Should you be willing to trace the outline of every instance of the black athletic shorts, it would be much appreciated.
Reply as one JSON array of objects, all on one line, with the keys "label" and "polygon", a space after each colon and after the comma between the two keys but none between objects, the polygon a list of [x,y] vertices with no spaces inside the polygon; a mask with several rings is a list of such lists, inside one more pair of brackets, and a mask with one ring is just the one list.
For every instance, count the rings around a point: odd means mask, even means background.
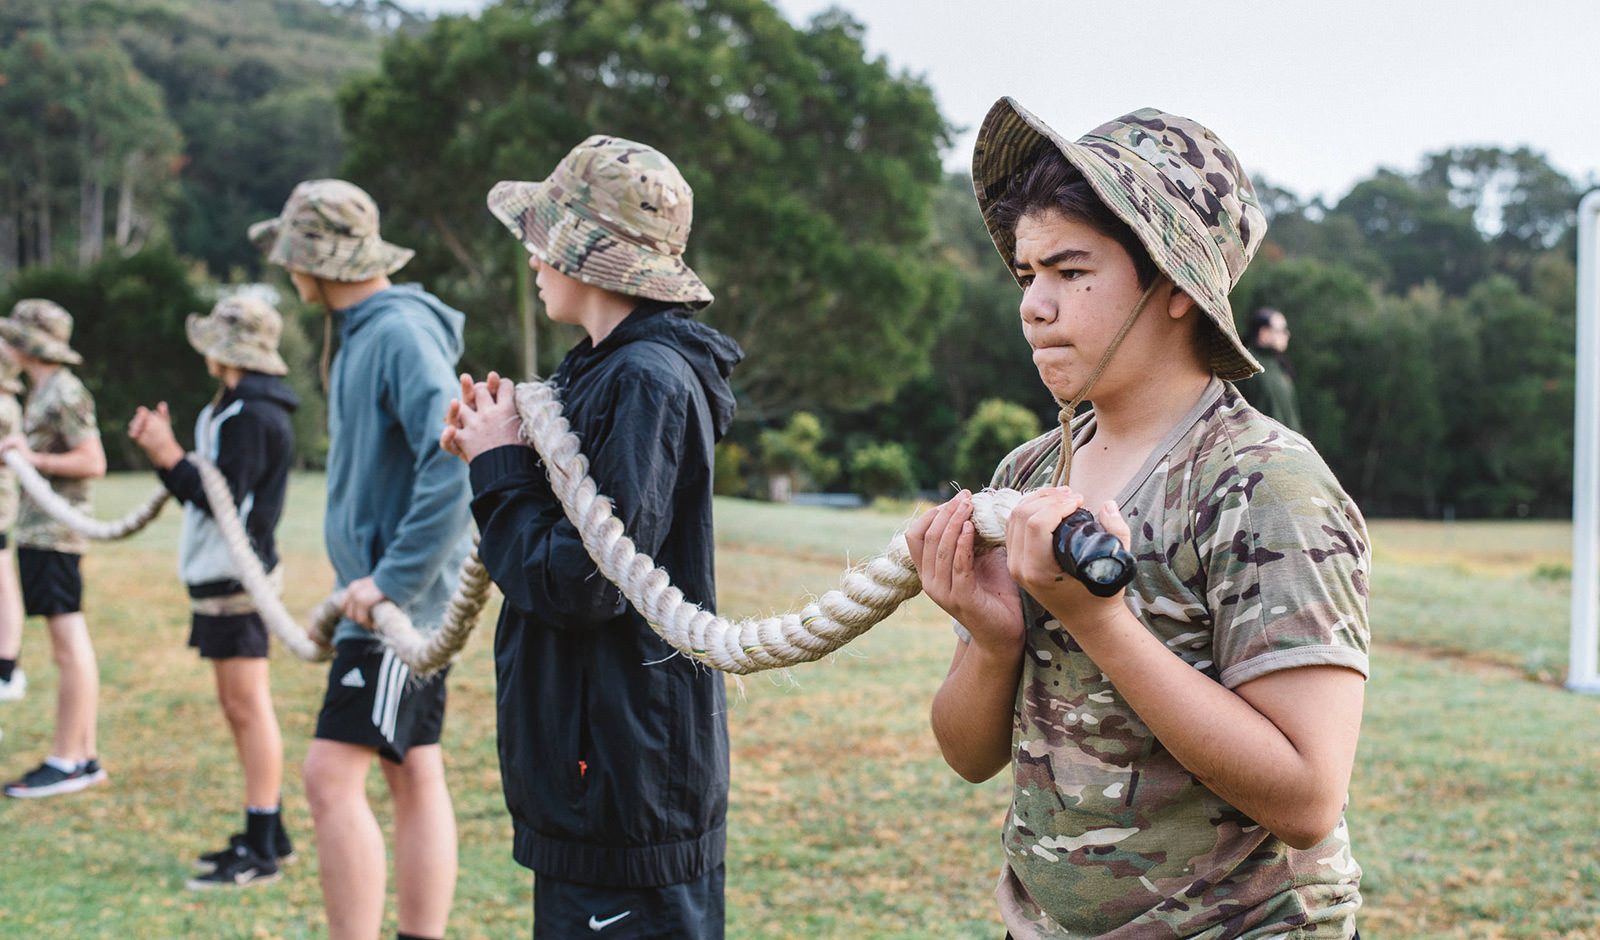
[{"label": "black athletic shorts", "polygon": [[25,612],[29,616],[53,616],[80,612],[83,586],[80,569],[81,555],[20,546],[17,551],[18,572]]},{"label": "black athletic shorts", "polygon": [[268,656],[268,631],[260,613],[248,613],[223,616],[193,613],[188,645],[196,649],[201,657],[206,659],[263,658]]},{"label": "black athletic shorts", "polygon": [[600,940],[723,940],[725,925],[724,892],[725,866],[721,864],[695,881],[650,888],[627,888],[578,884],[540,876],[534,877],[534,940],[566,940],[577,937],[596,937]]},{"label": "black athletic shorts", "polygon": [[439,743],[444,721],[448,666],[424,679],[418,679],[387,645],[374,638],[339,641],[329,669],[327,688],[315,731],[316,738],[375,748],[381,757],[400,764],[409,748]]}]

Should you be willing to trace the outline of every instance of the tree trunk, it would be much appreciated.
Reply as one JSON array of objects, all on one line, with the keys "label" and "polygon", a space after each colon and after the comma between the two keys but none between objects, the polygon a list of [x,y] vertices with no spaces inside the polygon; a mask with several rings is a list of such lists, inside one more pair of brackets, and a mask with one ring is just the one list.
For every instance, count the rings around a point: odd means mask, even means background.
[{"label": "tree trunk", "polygon": [[21,208],[18,198],[18,186],[13,182],[6,182],[4,203],[0,203],[0,284],[8,284],[12,276],[20,265],[20,238]]},{"label": "tree trunk", "polygon": [[136,151],[127,156],[123,162],[121,178],[118,195],[115,234],[115,242],[118,247],[125,250],[129,249],[133,239],[135,224],[134,195],[138,169],[141,162],[141,155]]},{"label": "tree trunk", "polygon": [[51,221],[50,180],[46,156],[42,148],[37,152],[36,203],[34,263],[47,267],[52,261],[52,243],[53,235]]},{"label": "tree trunk", "polygon": [[80,268],[86,268],[99,260],[103,253],[105,213],[105,187],[91,171],[80,182],[80,197],[78,259]]}]

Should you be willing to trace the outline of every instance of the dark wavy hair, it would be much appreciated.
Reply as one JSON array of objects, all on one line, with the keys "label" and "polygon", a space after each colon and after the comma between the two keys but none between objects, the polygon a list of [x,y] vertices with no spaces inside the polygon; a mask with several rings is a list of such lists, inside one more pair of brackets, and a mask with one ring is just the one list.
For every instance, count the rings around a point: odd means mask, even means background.
[{"label": "dark wavy hair", "polygon": [[991,216],[998,225],[1014,232],[1017,222],[1026,214],[1042,211],[1057,211],[1068,219],[1088,226],[1100,234],[1116,241],[1127,253],[1132,261],[1140,287],[1148,288],[1160,272],[1148,251],[1130,227],[1109,209],[1077,168],[1050,141],[1042,141],[1036,150],[1033,159],[1012,177],[1003,196],[991,209]]}]

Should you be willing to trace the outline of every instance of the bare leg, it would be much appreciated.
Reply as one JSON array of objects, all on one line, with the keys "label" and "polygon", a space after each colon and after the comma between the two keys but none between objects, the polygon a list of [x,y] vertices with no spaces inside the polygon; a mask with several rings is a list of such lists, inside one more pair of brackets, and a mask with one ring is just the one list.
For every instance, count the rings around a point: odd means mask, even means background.
[{"label": "bare leg", "polygon": [[305,790],[312,814],[319,861],[319,874],[329,931],[329,940],[377,940],[380,934],[386,889],[386,859],[382,831],[366,797],[366,772],[375,754],[374,749],[323,739],[313,739],[303,765]]},{"label": "bare leg", "polygon": [[60,675],[57,697],[56,727],[52,755],[63,759],[80,762],[96,754],[96,721],[99,691],[98,667],[86,620],[82,612],[49,616],[47,622],[51,636],[53,656]]},{"label": "bare leg", "polygon": [[442,747],[437,744],[410,748],[400,766],[383,761],[382,767],[394,801],[395,823],[395,864],[399,931],[422,937],[444,937],[457,877],[457,834],[453,806],[445,778]]},{"label": "bare leg", "polygon": [[277,807],[282,785],[283,749],[280,728],[273,709],[269,683],[268,658],[239,658],[213,660],[219,702],[234,739],[244,777],[246,806],[262,808]]},{"label": "bare leg", "polygon": [[13,552],[8,548],[0,551],[0,659],[18,659],[20,652],[24,619],[24,612]]}]

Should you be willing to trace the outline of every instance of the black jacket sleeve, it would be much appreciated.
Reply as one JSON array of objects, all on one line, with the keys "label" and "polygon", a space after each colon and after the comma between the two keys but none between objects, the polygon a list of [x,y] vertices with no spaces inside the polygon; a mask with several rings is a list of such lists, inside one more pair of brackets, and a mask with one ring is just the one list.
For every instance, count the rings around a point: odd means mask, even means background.
[{"label": "black jacket sleeve", "polygon": [[[218,431],[218,453],[215,464],[227,483],[237,508],[245,496],[255,489],[267,471],[271,457],[263,423],[253,410],[247,407],[222,421]],[[209,513],[210,509],[198,469],[187,455],[170,469],[157,471],[162,483],[174,497]]]},{"label": "black jacket sleeve", "polygon": [[[481,532],[479,555],[509,604],[546,625],[563,628],[582,628],[618,618],[629,608],[622,592],[601,575],[555,497],[532,448],[512,445],[485,452],[472,461],[473,511]],[[614,511],[637,550],[654,556],[660,549],[672,522],[686,412],[699,388],[679,388],[670,378],[648,373],[613,382],[602,400],[586,402],[586,414],[597,418],[588,422],[582,445],[600,493],[611,500]]]}]

